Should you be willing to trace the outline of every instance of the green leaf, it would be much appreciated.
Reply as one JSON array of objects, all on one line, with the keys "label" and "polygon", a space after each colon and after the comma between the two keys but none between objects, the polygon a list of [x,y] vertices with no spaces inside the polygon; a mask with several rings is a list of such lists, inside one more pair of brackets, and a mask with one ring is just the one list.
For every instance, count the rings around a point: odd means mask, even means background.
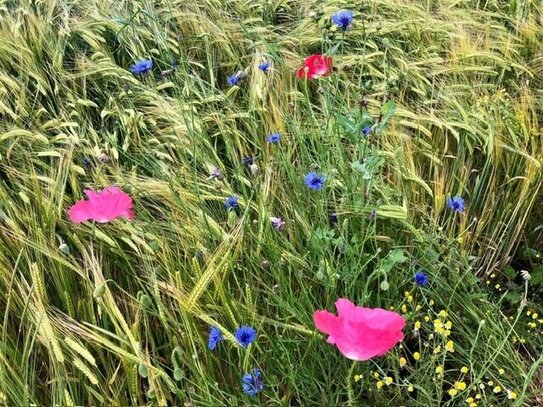
[{"label": "green leaf", "polygon": [[404,255],[404,251],[401,249],[392,249],[389,253],[381,262],[378,267],[378,270],[382,273],[386,275],[386,273],[390,272],[395,265],[402,263],[409,259]]},{"label": "green leaf", "polygon": [[404,254],[404,253],[403,249],[394,249],[389,253],[388,258],[395,264],[402,263],[408,260],[408,259]]},{"label": "green leaf", "polygon": [[517,272],[509,265],[503,268],[503,272],[510,280],[514,280],[517,274]]},{"label": "green leaf", "polygon": [[341,41],[339,41],[329,52],[328,51],[326,55],[331,56],[335,55],[339,49],[339,48],[341,45]]},{"label": "green leaf", "polygon": [[396,108],[394,101],[390,100],[383,105],[381,112],[381,119],[377,128],[377,131],[382,131],[385,127],[386,126],[389,119],[395,114]]},{"label": "green leaf", "polygon": [[362,163],[358,160],[356,161],[354,161],[351,165],[351,167],[354,171],[359,172],[363,172],[365,171],[365,167],[363,163]]},{"label": "green leaf", "polygon": [[339,124],[348,132],[355,135],[359,127],[357,124],[347,117],[342,115],[338,115],[336,119]]}]

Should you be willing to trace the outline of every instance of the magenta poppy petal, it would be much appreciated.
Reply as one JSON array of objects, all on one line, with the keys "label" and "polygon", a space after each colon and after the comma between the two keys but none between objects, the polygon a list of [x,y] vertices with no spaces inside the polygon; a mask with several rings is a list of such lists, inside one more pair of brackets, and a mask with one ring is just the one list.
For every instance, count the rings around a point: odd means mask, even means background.
[{"label": "magenta poppy petal", "polygon": [[327,311],[314,311],[314,322],[318,330],[329,335],[333,335],[335,331],[337,331],[340,324],[339,318]]},{"label": "magenta poppy petal", "polygon": [[93,215],[88,201],[80,201],[75,204],[69,209],[69,217],[71,221],[75,223],[80,223],[92,219]]},{"label": "magenta poppy petal", "polygon": [[336,345],[341,353],[347,358],[353,360],[359,361],[363,361],[368,360],[374,357],[379,356],[375,350],[368,348],[361,348],[350,342],[338,341]]},{"label": "magenta poppy petal", "polygon": [[86,195],[89,201],[92,201],[97,199],[100,195],[100,194],[92,190],[84,190],[84,192]]},{"label": "magenta poppy petal", "polygon": [[376,309],[362,308],[365,316],[365,322],[369,324],[376,329],[383,329],[400,330],[404,328],[406,323],[405,319],[400,315],[394,312],[386,310],[380,309]]},{"label": "magenta poppy petal", "polygon": [[336,301],[335,305],[338,312],[338,316],[341,317],[347,317],[349,318],[353,316],[351,315],[357,311],[357,307],[350,300],[343,298],[341,298]]},{"label": "magenta poppy petal", "polygon": [[89,200],[85,201],[78,201],[69,211],[70,218],[73,222],[78,223],[88,220],[93,220],[99,223],[106,223],[121,217],[132,219],[134,216],[132,198],[118,187],[108,187],[101,191],[84,190]]},{"label": "magenta poppy petal", "polygon": [[314,316],[315,324],[319,330],[330,335],[327,342],[336,345],[341,353],[346,357],[353,360],[366,360],[385,354],[404,338],[403,329],[405,325],[405,320],[400,314],[382,309],[375,309],[358,307],[349,300],[341,297],[336,302],[338,317],[326,311],[315,311]]}]

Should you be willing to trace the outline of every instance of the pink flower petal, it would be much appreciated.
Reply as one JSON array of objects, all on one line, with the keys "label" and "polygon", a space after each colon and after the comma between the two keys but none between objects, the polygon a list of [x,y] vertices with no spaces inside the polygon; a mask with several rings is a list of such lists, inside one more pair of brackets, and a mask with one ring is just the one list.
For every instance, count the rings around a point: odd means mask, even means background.
[{"label": "pink flower petal", "polygon": [[89,220],[93,220],[100,223],[106,223],[121,217],[131,219],[135,216],[132,207],[133,204],[130,196],[117,187],[108,187],[101,191],[84,190],[89,200],[85,201],[79,201],[69,209],[69,214],[70,218],[74,223],[78,223]]},{"label": "pink flower petal", "polygon": [[326,311],[315,311],[314,319],[317,329],[329,335],[328,343],[335,344],[343,355],[352,360],[366,360],[385,354],[404,338],[403,329],[405,325],[405,320],[400,314],[382,309],[375,309],[358,307],[347,299],[338,299],[336,306],[338,313],[338,318]]},{"label": "pink flower petal", "polygon": [[328,339],[329,343],[333,343],[333,335],[338,329],[340,322],[339,318],[327,311],[315,311],[313,318],[314,318],[314,322],[317,328],[322,332],[331,336]]},{"label": "pink flower petal", "polygon": [[90,207],[88,201],[79,201],[69,209],[69,216],[71,221],[75,223],[80,223],[91,219],[92,215]]}]

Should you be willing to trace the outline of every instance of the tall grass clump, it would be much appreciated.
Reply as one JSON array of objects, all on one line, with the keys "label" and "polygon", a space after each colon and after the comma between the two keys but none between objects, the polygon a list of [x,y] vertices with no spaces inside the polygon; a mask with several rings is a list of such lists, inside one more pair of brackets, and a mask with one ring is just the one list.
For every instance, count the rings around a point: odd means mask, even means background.
[{"label": "tall grass clump", "polygon": [[[534,406],[543,404],[542,345],[543,311],[528,270],[517,270],[512,259],[534,224],[541,203],[543,30],[539,2],[367,1],[165,1],[46,0],[40,1],[0,1],[0,293],[0,405],[220,406],[225,405],[362,406]],[[385,356],[358,363],[345,358],[314,328],[314,310],[333,311],[337,298],[347,298],[357,305],[394,311],[405,318],[404,339]],[[132,198],[134,219],[73,223],[68,211],[89,190],[98,191],[116,185]],[[333,72],[314,79],[298,77],[305,57],[325,53],[333,59]],[[330,18],[343,9],[353,10],[353,22],[345,31]],[[256,335],[240,347],[240,326],[253,327]],[[209,347],[210,327],[221,340]],[[450,204],[453,197],[462,198],[463,209]]]}]

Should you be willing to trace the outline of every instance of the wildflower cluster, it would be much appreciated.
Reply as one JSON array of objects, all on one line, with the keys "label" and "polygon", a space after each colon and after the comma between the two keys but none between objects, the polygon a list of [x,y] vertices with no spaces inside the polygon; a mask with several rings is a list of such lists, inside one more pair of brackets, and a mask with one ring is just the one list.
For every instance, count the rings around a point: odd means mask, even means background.
[{"label": "wildflower cluster", "polygon": [[[264,389],[264,385],[260,370],[256,368],[251,372],[244,374],[242,378],[242,389],[244,393],[250,396],[254,396]],[[250,326],[240,326],[235,331],[233,335],[238,345],[245,349],[247,348],[256,340],[257,334],[256,330]],[[219,343],[223,340],[223,335],[217,326],[211,326],[209,331],[208,340],[208,347],[212,352],[216,349]]]},{"label": "wildflower cluster", "polygon": [[[337,315],[325,310],[315,310],[313,317],[316,328],[327,336],[327,342],[335,346],[339,352],[347,358],[357,361],[364,361],[385,355],[403,341],[405,336],[404,329],[409,322],[413,338],[419,339],[419,347],[413,352],[403,345],[399,346],[400,355],[397,359],[397,368],[408,371],[425,357],[435,366],[435,380],[444,380],[447,357],[456,352],[455,343],[451,338],[453,325],[446,310],[440,310],[431,320],[432,308],[423,316],[422,305],[417,302],[417,296],[426,291],[431,282],[428,274],[420,270],[408,277],[411,291],[406,291],[399,311],[357,306],[347,298],[339,298],[336,302]],[[109,222],[119,218],[134,219],[132,198],[118,187],[108,187],[101,191],[85,190],[88,200],[79,201],[69,209],[69,217],[75,224],[91,220],[100,223]],[[247,349],[257,340],[257,332],[252,326],[241,325],[231,334],[217,326],[210,326],[207,341],[208,349],[213,352],[222,350],[224,338],[233,337],[241,349]],[[316,54],[307,56],[296,74],[307,90],[309,80],[321,81],[333,73],[333,55]],[[264,383],[261,369],[254,368],[241,377],[242,392],[252,397],[263,391]],[[375,381],[375,388],[379,391],[395,385],[405,387],[410,394],[416,391],[415,383],[393,377],[394,375],[381,372],[371,372]],[[356,125],[356,137],[366,143],[381,131],[380,123],[369,116]],[[457,377],[446,391],[449,397],[453,398],[470,391],[467,367],[462,367]],[[305,173],[303,181],[307,190],[322,191],[327,186],[328,174],[312,170]],[[342,10],[330,16],[330,21],[345,35],[353,26],[353,11]],[[287,135],[284,139],[280,132],[273,132],[261,137],[267,144],[265,151],[281,152],[291,138]],[[244,198],[236,195],[224,197],[224,209],[230,217],[236,218],[239,206],[245,204]],[[264,59],[253,64],[253,74],[265,79],[273,77],[272,61]],[[130,72],[141,77],[152,72],[154,62],[150,59],[141,59],[129,67]],[[449,196],[446,202],[449,209],[456,213],[464,213],[466,209],[465,200],[460,196]],[[226,85],[230,87],[241,85],[250,70],[246,69],[226,76]],[[370,158],[359,163],[358,169],[364,173],[364,179],[370,180],[378,161]],[[258,155],[239,158],[254,177],[259,174]],[[207,181],[216,182],[228,176],[217,167],[208,167]],[[287,224],[283,218],[269,215],[269,226],[279,232],[284,230]],[[504,393],[503,387],[497,382],[489,381],[493,394]],[[329,215],[329,223],[336,226],[339,222],[337,212]],[[477,406],[478,394],[466,399],[470,407]],[[508,400],[516,398],[516,393],[511,390],[506,390]],[[528,325],[535,330],[537,317],[531,317],[535,320]],[[356,382],[361,380],[362,376],[358,374],[353,377]],[[108,156],[98,160],[103,163],[109,160]],[[90,161],[83,164],[90,167]],[[371,216],[377,216],[374,209]]]}]

